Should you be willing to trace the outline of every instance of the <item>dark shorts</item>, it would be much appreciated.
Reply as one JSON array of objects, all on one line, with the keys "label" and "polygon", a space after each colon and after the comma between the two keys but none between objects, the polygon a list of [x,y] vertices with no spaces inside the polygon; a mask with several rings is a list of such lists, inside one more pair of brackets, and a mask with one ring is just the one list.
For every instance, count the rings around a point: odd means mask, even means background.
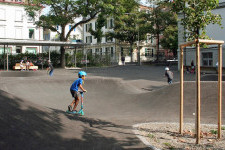
[{"label": "dark shorts", "polygon": [[76,99],[79,99],[79,93],[76,91],[70,90],[72,97]]},{"label": "dark shorts", "polygon": [[172,79],[168,78],[168,83],[172,81]]}]

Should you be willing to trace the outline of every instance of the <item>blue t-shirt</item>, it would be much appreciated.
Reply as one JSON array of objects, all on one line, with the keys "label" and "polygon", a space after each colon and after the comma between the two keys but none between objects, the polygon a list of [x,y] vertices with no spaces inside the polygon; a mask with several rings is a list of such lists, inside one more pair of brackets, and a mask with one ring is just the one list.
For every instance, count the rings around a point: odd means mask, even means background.
[{"label": "blue t-shirt", "polygon": [[82,85],[83,81],[83,80],[84,79],[80,78],[76,80],[75,80],[72,85],[71,84],[70,90],[77,91],[78,91],[79,85]]}]

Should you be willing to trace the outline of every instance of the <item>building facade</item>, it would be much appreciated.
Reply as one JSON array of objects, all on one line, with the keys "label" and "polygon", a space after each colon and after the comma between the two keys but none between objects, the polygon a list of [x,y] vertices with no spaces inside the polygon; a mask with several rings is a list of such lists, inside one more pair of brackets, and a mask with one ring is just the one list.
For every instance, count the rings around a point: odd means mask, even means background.
[{"label": "building facade", "polygon": [[[78,42],[76,43],[83,42],[83,29],[81,25],[80,25],[78,26],[74,29],[73,30],[70,34],[70,36],[68,40],[68,41],[73,42]],[[44,32],[44,37],[43,37],[45,41],[59,41],[59,36],[57,32],[53,32],[48,29],[45,29]],[[60,47],[55,46],[52,46],[48,47],[43,47],[43,52],[46,52],[50,50],[51,51],[59,51],[60,49]],[[72,24],[68,24],[67,26],[66,24],[65,30],[65,34],[67,34],[72,27]],[[82,18],[80,17],[75,19],[75,23],[80,21]],[[57,31],[61,33],[61,27],[59,26],[57,26]],[[72,54],[73,52],[73,50],[71,51],[68,50],[66,51]]]},{"label": "building facade", "polygon": [[[37,28],[34,24],[34,23],[36,19],[37,21],[38,17],[34,20],[32,19],[27,15],[25,9],[24,11],[25,0],[0,0],[0,39],[5,40],[3,39],[22,40],[43,40],[43,29],[41,28]],[[8,45],[6,49],[7,52],[13,54],[26,53],[24,52],[30,53],[37,54],[42,52],[42,47],[36,46],[12,46]],[[0,46],[0,54],[4,54],[4,50],[3,46]],[[41,15],[41,12],[38,14]]]},{"label": "building facade", "polygon": [[[214,40],[221,40],[225,41],[225,16],[225,0],[219,0],[219,7],[213,10],[212,13],[215,14],[220,14],[222,18],[222,29],[219,25],[215,25],[211,24],[206,27],[206,31],[208,36]],[[200,53],[200,66],[203,68],[212,68],[216,67],[216,63],[218,62],[218,47],[217,45],[213,45],[207,48],[201,48]],[[184,52],[184,65],[187,66],[191,66],[191,62],[193,59],[195,66],[196,64],[196,53],[195,48],[191,47],[187,47],[185,51]],[[184,37],[184,28],[179,21],[178,26],[178,44],[184,43],[186,40]],[[225,50],[224,52],[225,45],[223,45],[223,53],[222,51],[223,58],[222,63],[224,68],[225,64]],[[178,48],[178,58],[180,58],[180,51]],[[184,15],[180,14],[179,18],[182,18],[183,16]],[[180,64],[180,59],[178,59],[178,64],[179,64]],[[180,69],[179,65],[178,65],[178,70]]]},{"label": "building facade", "polygon": [[[110,60],[112,63],[121,64],[121,56],[125,56],[125,61],[128,62],[137,62],[138,60],[138,47],[140,50],[140,58],[142,62],[144,61],[148,61],[155,60],[156,58],[156,41],[150,34],[148,35],[147,36],[146,40],[140,41],[136,41],[133,51],[131,55],[129,43],[125,43],[113,38],[114,39],[110,39],[106,37],[102,37],[101,43],[96,41],[98,40],[94,38],[89,31],[91,27],[93,31],[94,30],[98,27],[96,27],[97,17],[89,22],[83,25],[83,29],[84,43],[89,45],[84,47],[85,53],[91,53],[94,55],[98,55],[103,56],[107,55],[110,56]],[[114,19],[112,18],[107,18],[107,22],[105,26],[102,28],[103,34],[104,34],[110,31],[113,31],[114,23]],[[150,8],[142,5],[140,5],[139,9],[142,10],[147,10]]]}]

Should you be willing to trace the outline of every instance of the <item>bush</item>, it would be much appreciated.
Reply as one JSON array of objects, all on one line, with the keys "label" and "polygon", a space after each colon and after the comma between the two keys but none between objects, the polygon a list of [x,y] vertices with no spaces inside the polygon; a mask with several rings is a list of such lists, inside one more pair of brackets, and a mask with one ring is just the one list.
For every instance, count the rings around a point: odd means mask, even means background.
[{"label": "bush", "polygon": [[[49,58],[49,52],[45,52],[47,53],[34,54],[28,53],[23,53],[14,55],[10,54],[8,58],[9,60],[9,67],[11,70],[16,63],[20,63],[21,60],[28,60],[32,62],[35,65],[39,66],[39,68],[42,68],[42,65],[45,69],[48,65],[47,66],[47,61]],[[89,60],[88,67],[96,66],[98,67],[105,66],[109,66],[111,63],[111,59],[110,55],[104,54],[103,55],[88,53],[87,58]],[[60,53],[56,51],[52,51],[50,54],[51,61],[54,67],[60,67]],[[77,67],[84,67],[87,65],[84,63],[82,63],[82,60],[85,60],[87,56],[82,53],[77,53],[76,56],[76,62]],[[67,67],[74,67],[75,65],[74,59],[74,55],[71,55],[67,53],[65,55],[65,62]],[[0,55],[0,69],[4,69],[4,55]],[[6,54],[5,56],[5,68],[6,66]]]}]

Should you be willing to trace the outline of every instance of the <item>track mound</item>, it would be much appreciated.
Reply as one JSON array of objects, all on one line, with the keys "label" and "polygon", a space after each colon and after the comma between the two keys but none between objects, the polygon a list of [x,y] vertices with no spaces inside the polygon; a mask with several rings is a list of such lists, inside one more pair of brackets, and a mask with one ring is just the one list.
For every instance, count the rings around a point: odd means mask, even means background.
[{"label": "track mound", "polygon": [[43,74],[43,72],[37,71],[10,71],[6,72],[0,72],[0,77],[27,77],[42,76]]}]

